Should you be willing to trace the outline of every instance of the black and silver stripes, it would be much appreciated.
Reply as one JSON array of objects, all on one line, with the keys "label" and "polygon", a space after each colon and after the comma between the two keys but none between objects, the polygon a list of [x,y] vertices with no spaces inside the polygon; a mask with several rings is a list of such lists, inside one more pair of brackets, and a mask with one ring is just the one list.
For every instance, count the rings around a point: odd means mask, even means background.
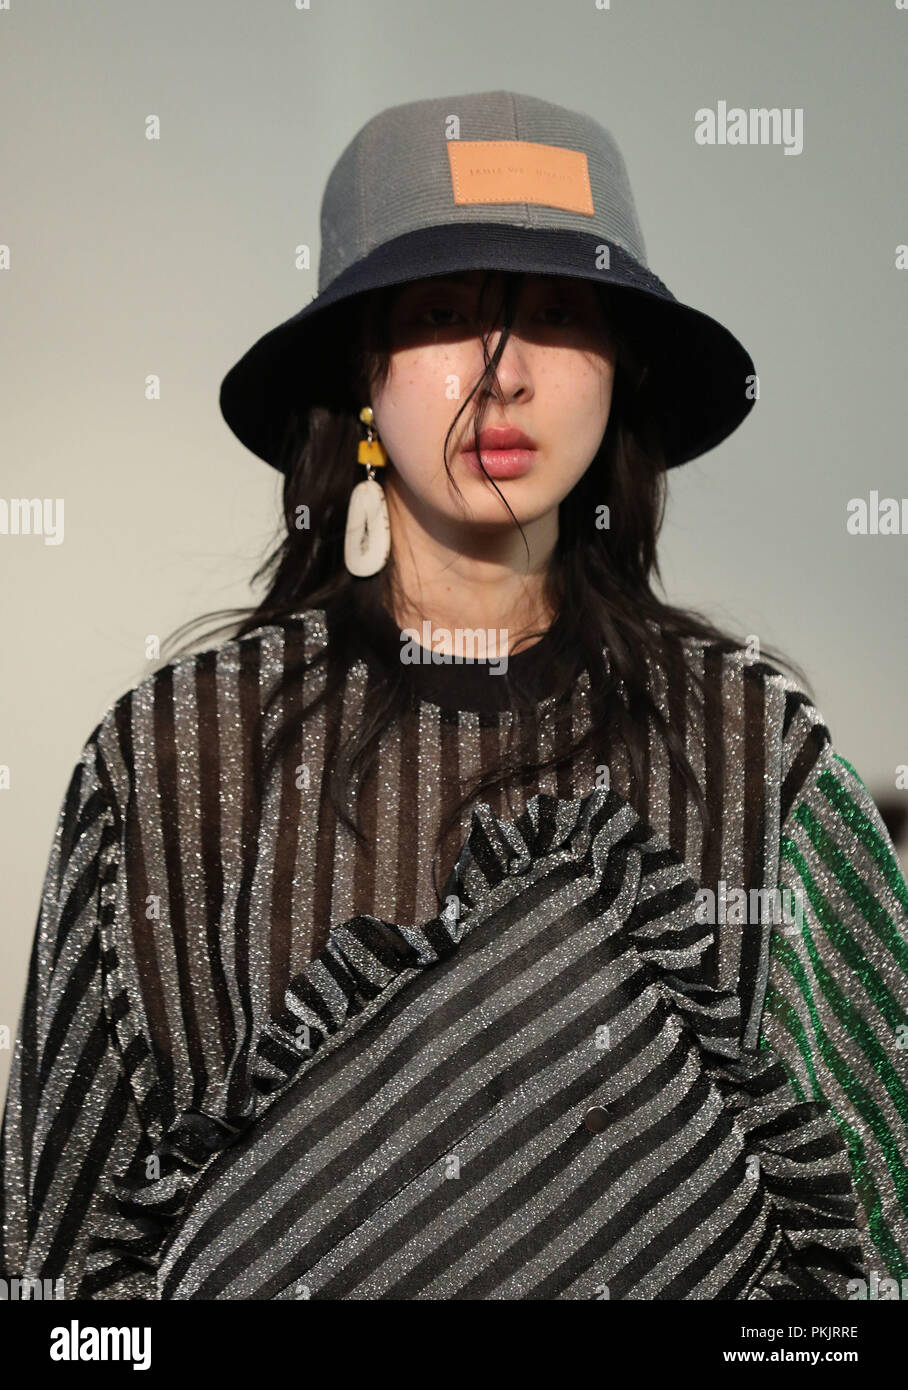
[{"label": "black and silver stripes", "polygon": [[[701,1059],[740,1060],[738,999],[699,982],[698,962],[712,933],[692,920],[693,887],[672,852],[649,836],[615,793],[594,792],[581,804],[536,798],[516,826],[500,827],[483,807],[470,838],[485,858],[462,857],[453,895],[473,904],[461,919],[437,920],[414,932],[362,918],[346,925],[287,993],[290,1015],[307,1027],[312,1059],[290,1069],[284,1090],[204,1169],[161,1252],[159,1275],[162,1298],[748,1298],[783,1248],[778,1213],[760,1166],[786,1156],[786,1199],[797,1197],[820,1236],[815,1279],[830,1281],[825,1297],[842,1296],[846,1278],[859,1272],[848,1156],[833,1126],[816,1107],[793,1108],[788,1092],[785,1126],[774,1130],[772,1102],[788,1085],[776,1073],[773,1092],[727,1106]],[[593,1133],[583,1121],[594,1106],[608,1113],[604,1127]]]},{"label": "black and silver stripes", "polygon": [[[664,692],[717,812],[714,834],[702,844],[695,812],[673,789],[659,741],[650,742],[647,785],[633,807],[621,762],[610,768],[612,793],[597,793],[596,759],[512,790],[513,815],[498,797],[474,807],[447,844],[448,908],[431,891],[431,846],[442,811],[506,731],[501,712],[421,702],[406,727],[388,733],[363,809],[373,852],[365,856],[337,822],[323,792],[329,723],[356,720],[370,698],[370,669],[356,662],[337,706],[316,714],[259,802],[250,791],[265,737],[259,710],[286,661],[325,642],[324,616],[316,612],[171,664],[116,701],[87,742],[61,810],[44,886],[4,1122],[0,1160],[4,1275],[64,1278],[67,1297],[523,1297],[806,1297],[839,1297],[858,1239],[865,1269],[908,1275],[908,1052],[897,1044],[906,1019],[908,893],[877,811],[801,692],[772,669],[689,644],[707,679],[707,716],[722,723],[717,756],[676,691]],[[808,907],[800,938],[760,923],[703,925],[693,916],[692,895],[721,881],[744,890],[793,882]],[[583,677],[570,713],[578,733],[588,715]],[[652,1154],[663,1153],[675,1184],[662,1193]],[[280,1170],[305,1129],[321,1139]],[[315,1195],[304,1212],[287,1201],[296,1182]],[[597,1107],[609,1120],[596,1130],[581,1123]],[[263,1214],[280,1238],[266,1251]]]}]

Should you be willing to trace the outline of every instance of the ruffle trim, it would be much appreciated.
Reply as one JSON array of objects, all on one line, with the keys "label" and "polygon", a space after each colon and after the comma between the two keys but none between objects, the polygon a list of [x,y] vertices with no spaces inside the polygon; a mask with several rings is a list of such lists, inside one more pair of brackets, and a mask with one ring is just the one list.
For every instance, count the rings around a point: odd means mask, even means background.
[{"label": "ruffle trim", "polygon": [[[625,931],[664,997],[693,1031],[707,1070],[738,1115],[748,1148],[759,1160],[761,1176],[785,1223],[803,1234],[803,1251],[808,1258],[824,1230],[831,1238],[829,1259],[850,1261],[853,1253],[846,1233],[854,1228],[855,1198],[846,1149],[833,1122],[820,1105],[797,1105],[780,1063],[773,1055],[742,1052],[741,1009],[737,993],[716,988],[703,978],[715,947],[715,927],[695,921],[693,907],[697,885],[674,850],[615,791],[596,790],[581,799],[565,800],[540,792],[515,821],[500,821],[485,802],[473,808],[470,829],[445,886],[445,905],[438,915],[411,928],[360,914],[332,929],[325,947],[287,986],[282,1012],[265,1023],[247,1066],[240,1105],[227,1115],[187,1109],[178,1114],[149,1153],[108,1183],[78,1296],[93,1298],[158,1298],[156,1272],[195,1182],[208,1165],[250,1127],[306,1068],[315,1064],[325,1044],[368,1007],[377,1005],[421,970],[433,968],[450,956],[478,924],[530,884],[562,866],[594,881],[607,933]],[[818,1178],[816,1158],[827,1160]]]}]

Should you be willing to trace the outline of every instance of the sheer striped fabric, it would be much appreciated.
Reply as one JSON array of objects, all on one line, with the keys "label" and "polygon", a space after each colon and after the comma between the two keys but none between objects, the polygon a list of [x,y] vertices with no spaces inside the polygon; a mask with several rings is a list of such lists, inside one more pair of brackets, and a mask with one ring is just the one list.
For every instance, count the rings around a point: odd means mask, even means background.
[{"label": "sheer striped fabric", "polygon": [[[687,692],[654,683],[661,703],[683,733],[716,815],[708,838],[654,736],[642,789],[614,758],[606,791],[597,756],[471,807],[444,845],[441,896],[431,878],[434,829],[491,747],[502,746],[508,720],[469,669],[447,671],[449,702],[422,698],[407,722],[384,739],[377,772],[359,794],[371,849],[363,852],[336,818],[323,790],[335,734],[363,714],[375,678],[367,661],[352,664],[341,699],[309,721],[261,799],[250,792],[265,740],[264,697],[287,664],[328,640],[323,613],[317,610],[165,666],[116,701],[86,742],[61,808],[43,888],[0,1143],[4,1277],[62,1279],[67,1298],[847,1298],[862,1278],[908,1276],[907,889],[877,808],[803,692],[774,669],[691,642],[688,657],[706,680],[705,718],[721,725],[720,756],[710,752]],[[797,928],[769,921],[703,920],[702,897],[723,890],[792,889],[803,908]],[[585,672],[566,713],[542,700],[527,735],[543,754],[565,718],[575,734],[589,716]],[[307,699],[321,677],[313,669],[283,704]],[[526,669],[547,659],[539,642]]]}]

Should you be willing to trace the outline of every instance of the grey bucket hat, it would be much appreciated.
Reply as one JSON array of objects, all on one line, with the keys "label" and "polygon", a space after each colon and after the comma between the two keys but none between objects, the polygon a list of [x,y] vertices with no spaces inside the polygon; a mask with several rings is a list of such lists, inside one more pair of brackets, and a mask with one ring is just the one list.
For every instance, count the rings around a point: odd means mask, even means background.
[{"label": "grey bucket hat", "polygon": [[486,269],[577,277],[612,286],[612,305],[620,305],[623,325],[648,364],[648,400],[662,436],[669,468],[707,452],[734,431],[753,406],[755,370],[751,357],[730,331],[706,314],[679,301],[650,269],[623,157],[612,135],[591,117],[532,96],[503,90],[415,101],[387,108],[368,121],[343,151],[330,173],[322,201],[318,293],[300,312],[263,335],[228,372],[221,385],[220,406],[227,424],[248,449],[276,468],[284,468],[288,425],[295,410],[303,427],[306,408],[318,404],[359,408],[349,397],[349,383],[339,381],[337,347],[350,337],[358,296],[369,290],[451,272]]}]

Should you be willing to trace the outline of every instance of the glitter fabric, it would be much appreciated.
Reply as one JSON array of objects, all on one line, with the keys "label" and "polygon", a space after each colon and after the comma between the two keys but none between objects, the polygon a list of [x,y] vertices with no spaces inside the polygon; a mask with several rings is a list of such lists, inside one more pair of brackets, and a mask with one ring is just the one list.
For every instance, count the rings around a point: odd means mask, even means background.
[{"label": "glitter fabric", "polygon": [[[707,838],[653,736],[644,785],[632,792],[620,757],[605,791],[595,757],[513,789],[510,810],[499,797],[474,802],[445,844],[440,896],[431,884],[432,849],[441,814],[504,740],[509,717],[483,665],[413,668],[418,703],[407,725],[389,733],[360,803],[372,853],[363,853],[333,814],[324,790],[332,733],[361,719],[372,692],[370,663],[353,663],[339,699],[302,726],[288,763],[255,798],[251,773],[273,724],[260,718],[265,692],[294,656],[315,654],[327,639],[323,613],[314,611],[164,667],[115,703],[87,741],[63,802],[47,871],[1,1137],[4,1277],[63,1277],[67,1297],[128,1298],[847,1298],[849,1279],[908,1275],[907,890],[876,807],[802,692],[771,668],[691,642],[688,656],[705,677],[705,717],[721,730],[719,756],[709,747],[685,694],[653,672],[654,686],[703,779],[717,822]],[[792,887],[804,908],[797,927],[701,917],[699,894]],[[537,758],[549,752],[546,638],[512,659],[541,691],[531,735]],[[588,673],[578,675],[568,719],[575,736],[588,721]],[[319,689],[314,669],[283,706]]]},{"label": "glitter fabric", "polygon": [[[651,836],[617,794],[595,791],[579,803],[536,796],[518,822],[502,824],[482,805],[448,890],[466,912],[406,930],[364,916],[344,925],[288,992],[288,1014],[268,1034],[270,1065],[254,1074],[277,1089],[222,1168],[213,1168],[180,1214],[179,1233],[164,1238],[159,1277],[162,1298],[297,1298],[302,1284],[308,1298],[749,1298],[792,1259],[786,1228],[804,1254],[800,1277],[823,1297],[844,1296],[847,1278],[861,1275],[847,1154],[834,1126],[819,1105],[793,1103],[783,1070],[770,1057],[742,1057],[738,996],[702,985],[702,957],[714,930],[693,920],[694,884],[665,842]],[[343,1029],[347,1043],[320,1062],[320,1043]],[[328,1009],[318,984],[330,976],[342,996]],[[309,1029],[307,1049],[295,1058],[292,1041],[301,1022]]]}]

